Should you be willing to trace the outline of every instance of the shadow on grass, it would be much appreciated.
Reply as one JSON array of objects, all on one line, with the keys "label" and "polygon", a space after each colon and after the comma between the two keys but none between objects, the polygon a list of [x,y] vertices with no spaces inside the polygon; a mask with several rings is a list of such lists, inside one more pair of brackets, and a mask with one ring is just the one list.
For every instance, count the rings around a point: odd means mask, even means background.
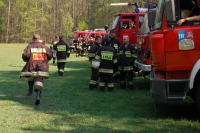
[{"label": "shadow on grass", "polygon": [[30,131],[33,132],[58,132],[73,133],[97,133],[95,132],[100,133],[110,133],[114,131],[116,133],[133,133],[133,131],[121,130],[113,130],[107,127],[97,126],[86,126],[88,127],[83,126],[79,126],[79,127],[75,129],[71,128],[73,129],[63,130],[53,130],[46,128],[41,127],[35,128],[26,128],[23,130],[30,132]]},{"label": "shadow on grass", "polygon": [[[200,120],[200,116],[196,105],[195,102],[194,102],[190,99],[189,101],[191,102],[179,102],[167,104],[158,105],[157,110],[158,114],[163,118],[169,118],[178,120],[183,119],[188,119],[196,121]],[[164,112],[166,113],[163,113]]]},{"label": "shadow on grass", "polygon": [[[90,72],[89,63],[85,61],[69,61],[66,65],[66,70],[63,77],[58,77],[57,74],[56,69],[50,73],[50,78],[44,82],[44,89],[40,107],[34,107],[34,95],[30,97],[26,97],[27,89],[27,80],[19,79],[20,71],[14,71],[0,72],[0,100],[7,100],[19,103],[33,108],[38,111],[57,116],[51,122],[56,128],[39,126],[35,127],[23,128],[24,131],[47,132],[95,132],[96,130],[99,132],[150,132],[156,131],[157,132],[162,132],[166,131],[166,125],[173,127],[172,121],[178,121],[184,119],[188,119],[192,121],[197,121],[199,117],[196,107],[191,101],[185,103],[169,105],[159,107],[157,112],[155,112],[154,103],[153,99],[150,96],[148,79],[138,78],[134,79],[135,90],[133,92],[129,92],[116,88],[115,93],[100,93],[97,91],[89,91],[88,86]],[[185,126],[179,124],[176,129],[181,129]],[[193,131],[198,130],[198,127],[189,127]],[[158,120],[166,124],[159,126]],[[157,123],[158,127],[153,126],[152,123]],[[62,128],[63,125],[69,127],[68,129]],[[57,65],[50,64],[52,68]],[[171,122],[167,120],[171,118]]]}]

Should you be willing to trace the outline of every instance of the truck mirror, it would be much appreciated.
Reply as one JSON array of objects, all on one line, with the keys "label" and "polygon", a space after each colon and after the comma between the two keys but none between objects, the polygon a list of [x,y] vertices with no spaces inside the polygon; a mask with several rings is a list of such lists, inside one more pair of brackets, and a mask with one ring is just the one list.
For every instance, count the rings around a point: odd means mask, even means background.
[{"label": "truck mirror", "polygon": [[149,10],[148,13],[148,25],[151,30],[154,24],[156,12],[156,9],[151,9],[153,10]]},{"label": "truck mirror", "polygon": [[167,2],[166,0],[164,7],[166,15],[167,22],[168,21],[176,21],[175,14],[175,4],[174,0],[168,0]]}]

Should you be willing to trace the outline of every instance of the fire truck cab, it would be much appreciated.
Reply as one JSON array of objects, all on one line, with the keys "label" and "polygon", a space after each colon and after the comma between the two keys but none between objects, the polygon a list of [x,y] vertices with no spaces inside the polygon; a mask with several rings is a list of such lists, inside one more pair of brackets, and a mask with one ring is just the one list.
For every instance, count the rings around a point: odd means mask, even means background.
[{"label": "fire truck cab", "polygon": [[155,19],[153,29],[150,34],[151,47],[152,67],[152,71],[150,75],[150,88],[152,95],[157,103],[166,103],[170,101],[182,100],[186,98],[186,96],[191,96],[197,103],[199,109],[200,111],[200,21],[187,21],[180,26],[179,27],[177,23],[180,19],[186,17],[180,14],[185,10],[191,11],[196,5],[196,1],[192,0],[159,0],[155,16]]},{"label": "fire truck cab", "polygon": [[[117,15],[115,20],[111,28],[111,30],[114,30],[115,32],[116,38],[119,40],[120,44],[123,44],[123,35],[128,35],[130,40],[131,45],[132,44],[136,44],[136,37],[138,32],[140,32],[140,28],[142,23],[144,19],[145,12],[141,12],[139,13],[121,13]],[[135,26],[132,28],[129,27],[129,21],[133,21]]]}]

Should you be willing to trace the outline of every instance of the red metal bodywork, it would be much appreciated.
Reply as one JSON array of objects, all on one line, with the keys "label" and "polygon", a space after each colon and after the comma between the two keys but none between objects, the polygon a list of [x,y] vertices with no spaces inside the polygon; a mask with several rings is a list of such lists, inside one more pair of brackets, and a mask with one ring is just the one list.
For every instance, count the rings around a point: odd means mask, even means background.
[{"label": "red metal bodywork", "polygon": [[81,35],[82,39],[85,35],[86,33],[87,35],[88,31],[74,31],[74,39],[78,39]]},{"label": "red metal bodywork", "polygon": [[[175,79],[177,78],[182,79],[189,78],[191,69],[192,69],[194,65],[200,57],[200,38],[199,40],[200,32],[199,34],[200,27],[198,26],[185,26],[177,27],[173,30],[171,30],[167,28],[163,25],[163,30],[161,31],[157,30],[157,31],[151,33],[151,43],[152,43],[151,47],[152,59],[154,66],[154,70],[157,71],[165,71],[166,77],[164,78],[169,79]],[[193,38],[192,38],[195,44],[194,49],[188,50],[180,50],[179,48],[178,35],[178,31],[182,31],[181,30],[185,31],[187,33],[191,33],[193,34]]]},{"label": "red metal bodywork", "polygon": [[[180,9],[179,5],[178,5],[181,0],[169,1],[164,1],[160,0],[160,4],[161,9],[157,8],[157,12],[154,30],[150,33],[150,37],[151,45],[150,47],[151,51],[153,70],[150,75],[150,84],[152,95],[157,103],[165,103],[172,100],[181,100],[185,99],[187,95],[196,96],[195,86],[195,82],[199,83],[198,78],[198,74],[200,70],[200,67],[196,65],[200,58],[200,25],[199,27],[200,22],[198,21],[187,22],[180,26],[177,26],[177,21],[181,18],[178,16],[179,19],[169,20],[167,21],[167,7],[161,7],[163,5],[170,5],[166,2],[174,2],[174,4],[178,4],[176,6],[172,5],[176,10],[173,11],[175,17],[179,13]],[[169,18],[173,14],[169,13],[168,16]]]},{"label": "red metal bodywork", "polygon": [[71,39],[72,46],[75,46],[74,42],[76,39],[77,41],[80,36],[83,40],[84,36],[89,32],[87,31],[74,31],[74,35]]}]

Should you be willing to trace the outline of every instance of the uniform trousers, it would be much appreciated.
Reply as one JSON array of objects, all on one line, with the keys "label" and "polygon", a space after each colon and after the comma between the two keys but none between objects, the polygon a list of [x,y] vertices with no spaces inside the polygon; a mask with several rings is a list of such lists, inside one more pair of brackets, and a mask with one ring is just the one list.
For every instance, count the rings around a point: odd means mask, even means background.
[{"label": "uniform trousers", "polygon": [[41,77],[30,77],[28,80],[28,82],[29,88],[33,88],[33,86],[35,91],[40,90],[44,89],[43,88],[43,78]]},{"label": "uniform trousers", "polygon": [[126,84],[127,84],[127,88],[130,90],[134,89],[133,88],[133,71],[120,71],[120,86],[123,90],[124,89],[126,88]]},{"label": "uniform trousers", "polygon": [[119,79],[119,75],[120,73],[118,69],[118,65],[117,62],[114,66],[114,70],[113,68],[114,74],[113,75],[114,81],[117,81]]},{"label": "uniform trousers", "polygon": [[100,80],[100,85],[99,83],[100,89],[101,91],[105,91],[106,86],[108,89],[108,91],[114,91],[114,83],[113,74],[101,73],[99,74]]},{"label": "uniform trousers", "polygon": [[65,65],[66,62],[57,62],[58,74],[59,76],[63,76]]},{"label": "uniform trousers", "polygon": [[90,80],[89,87],[91,90],[97,88],[98,86],[97,82],[99,78],[99,70],[94,68],[91,68],[92,71]]}]

